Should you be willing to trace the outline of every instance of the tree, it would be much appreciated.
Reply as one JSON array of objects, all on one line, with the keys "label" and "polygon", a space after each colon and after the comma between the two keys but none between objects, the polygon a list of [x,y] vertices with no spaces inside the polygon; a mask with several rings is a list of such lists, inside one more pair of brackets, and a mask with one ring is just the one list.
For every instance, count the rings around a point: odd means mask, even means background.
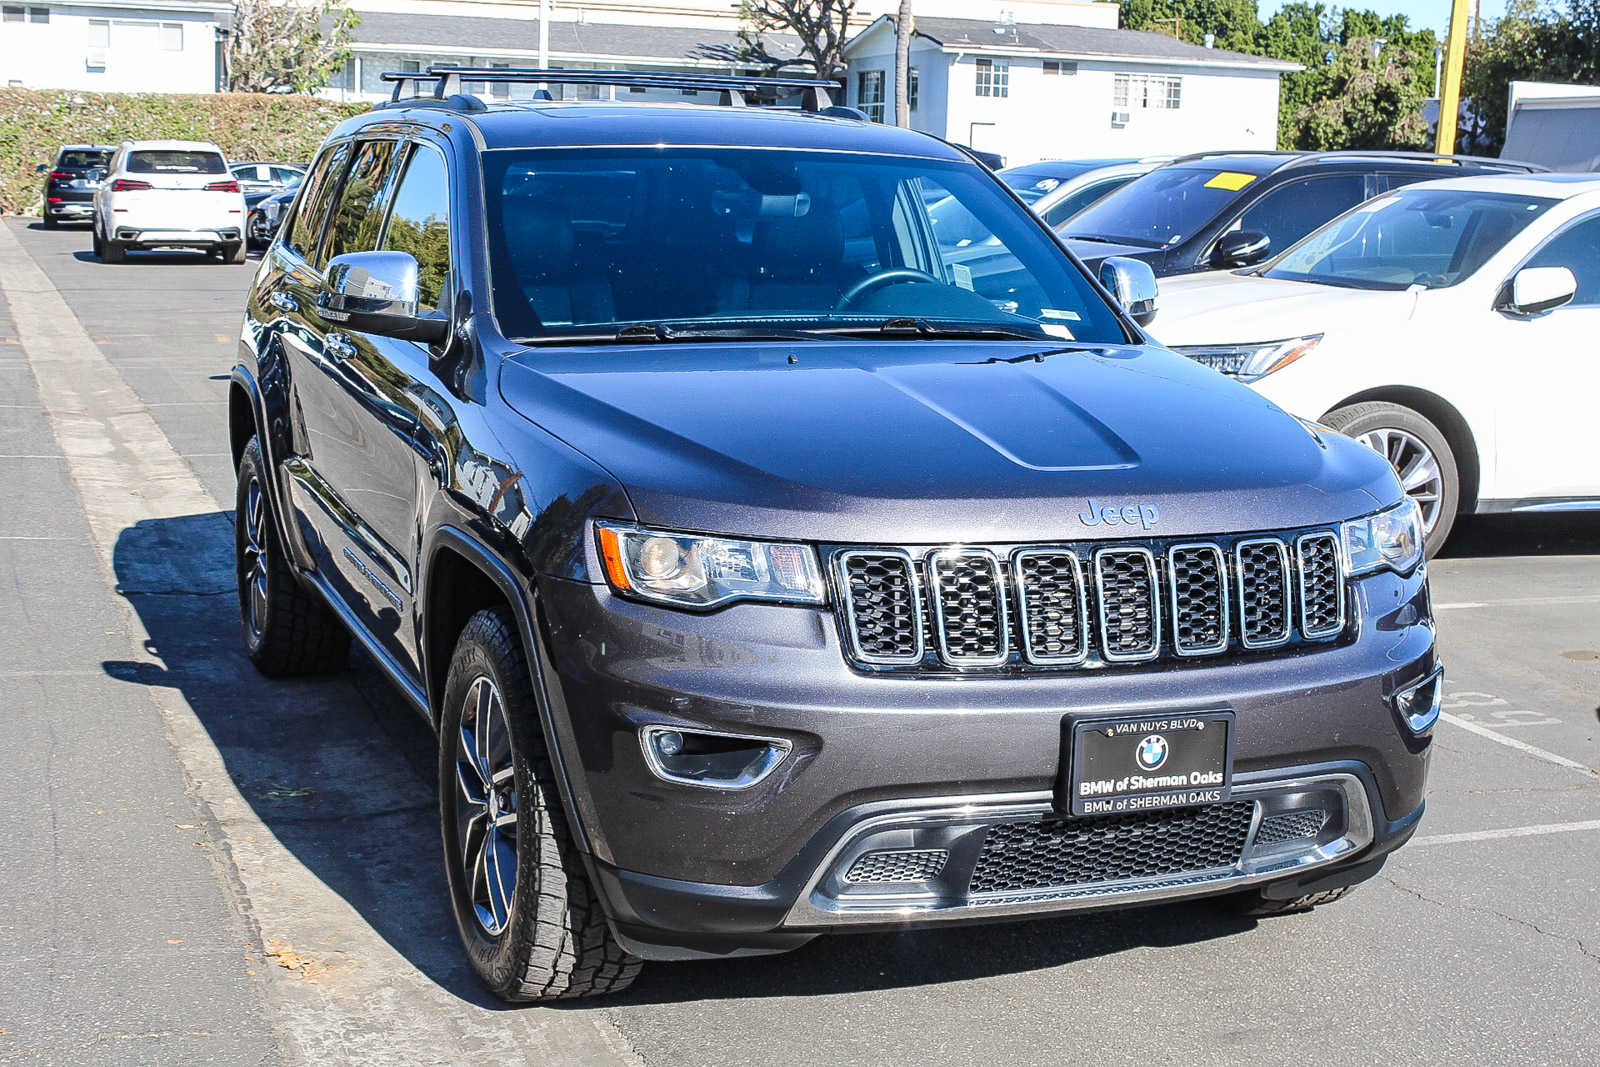
[{"label": "tree", "polygon": [[1461,96],[1470,99],[1460,133],[1461,151],[1496,155],[1503,146],[1507,119],[1509,83],[1517,79],[1593,84],[1600,80],[1600,0],[1568,0],[1563,7],[1541,6],[1534,0],[1510,0],[1503,18],[1487,23],[1468,52]]},{"label": "tree", "polygon": [[266,93],[309,92],[324,85],[342,67],[348,57],[352,30],[360,19],[342,0],[312,0],[303,4],[292,0],[236,0],[233,29],[229,35],[225,57],[228,87],[231,91]]},{"label": "tree", "polygon": [[1373,149],[1426,149],[1430,130],[1421,115],[1421,106],[1427,94],[1414,69],[1410,54],[1397,47],[1376,48],[1373,37],[1353,36],[1326,68],[1326,83],[1318,99],[1300,108],[1290,121],[1291,141],[1296,147],[1319,150],[1360,148]]},{"label": "tree", "polygon": [[849,35],[849,25],[857,0],[742,0],[739,7],[743,27],[739,33],[741,57],[775,67],[784,62],[768,52],[761,42],[762,35],[774,32],[789,33],[798,37],[804,60],[811,65],[817,77],[836,81],[842,79],[845,71],[842,48]]},{"label": "tree", "polygon": [[909,72],[910,65],[909,58],[911,42],[915,31],[912,9],[912,0],[900,0],[898,15],[896,19],[895,82],[895,124],[904,128],[910,126]]},{"label": "tree", "polygon": [[1215,48],[1254,53],[1255,38],[1260,27],[1256,0],[1122,0],[1121,25],[1124,29],[1160,32],[1194,44],[1202,44],[1207,33],[1213,33]]}]

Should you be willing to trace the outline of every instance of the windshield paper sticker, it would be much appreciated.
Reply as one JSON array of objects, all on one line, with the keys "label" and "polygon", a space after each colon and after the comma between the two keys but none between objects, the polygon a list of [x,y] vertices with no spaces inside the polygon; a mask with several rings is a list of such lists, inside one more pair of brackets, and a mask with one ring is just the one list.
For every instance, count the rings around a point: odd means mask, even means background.
[{"label": "windshield paper sticker", "polygon": [[974,289],[971,267],[964,264],[952,264],[951,269],[955,283],[958,287],[970,291]]},{"label": "windshield paper sticker", "polygon": [[1205,183],[1205,188],[1215,188],[1233,191],[1241,190],[1256,179],[1255,175],[1241,172],[1223,171],[1218,173]]}]

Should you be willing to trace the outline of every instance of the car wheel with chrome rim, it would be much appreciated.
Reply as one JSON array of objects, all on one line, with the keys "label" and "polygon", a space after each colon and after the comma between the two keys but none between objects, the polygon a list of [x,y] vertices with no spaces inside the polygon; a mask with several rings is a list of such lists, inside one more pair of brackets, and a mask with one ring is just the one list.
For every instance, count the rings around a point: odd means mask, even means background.
[{"label": "car wheel with chrome rim", "polygon": [[529,665],[515,622],[506,608],[481,609],[467,620],[456,645],[446,681],[440,725],[439,789],[447,879],[458,930],[474,969],[493,994],[508,1001],[540,1001],[594,996],[623,990],[637,977],[641,962],[615,941],[570,835],[541,730]]},{"label": "car wheel with chrome rim", "polygon": [[1457,516],[1460,496],[1459,470],[1454,453],[1443,433],[1428,419],[1411,409],[1395,403],[1372,401],[1337,409],[1324,416],[1323,423],[1367,445],[1389,461],[1408,496],[1417,502],[1423,519],[1426,557],[1434,557],[1448,537]]}]

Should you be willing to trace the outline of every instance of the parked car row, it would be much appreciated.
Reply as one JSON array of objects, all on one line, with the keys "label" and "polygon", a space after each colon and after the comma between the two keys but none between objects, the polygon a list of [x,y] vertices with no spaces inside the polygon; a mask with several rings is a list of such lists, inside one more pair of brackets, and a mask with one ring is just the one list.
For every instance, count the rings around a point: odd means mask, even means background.
[{"label": "parked car row", "polygon": [[126,252],[133,249],[200,248],[227,262],[243,263],[250,240],[245,214],[253,204],[296,186],[305,173],[302,165],[256,162],[228,162],[216,144],[188,141],[124,141],[120,146],[72,145],[62,147],[53,166],[39,165],[45,175],[43,225],[53,229],[65,221],[88,221],[92,228],[94,253],[106,263],[121,262]]}]

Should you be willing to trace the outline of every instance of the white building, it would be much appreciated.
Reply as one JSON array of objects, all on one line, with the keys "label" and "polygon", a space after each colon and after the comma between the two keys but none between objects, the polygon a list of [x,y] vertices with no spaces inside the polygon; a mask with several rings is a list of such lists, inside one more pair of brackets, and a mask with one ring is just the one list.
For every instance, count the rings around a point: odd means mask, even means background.
[{"label": "white building", "polygon": [[219,31],[231,22],[232,4],[223,0],[46,0],[14,3],[7,0],[0,4],[0,79],[9,87],[112,92],[208,93],[219,89],[220,52]]},{"label": "white building", "polygon": [[[1294,63],[1191,45],[1164,35],[1093,26],[1054,25],[918,16],[910,61],[916,79],[911,120],[913,128],[1004,156],[1008,166],[1053,158],[1135,157],[1214,149],[1276,148],[1280,74],[1302,69]],[[893,122],[894,18],[884,15],[855,37],[844,50],[849,63],[848,104]]]}]

